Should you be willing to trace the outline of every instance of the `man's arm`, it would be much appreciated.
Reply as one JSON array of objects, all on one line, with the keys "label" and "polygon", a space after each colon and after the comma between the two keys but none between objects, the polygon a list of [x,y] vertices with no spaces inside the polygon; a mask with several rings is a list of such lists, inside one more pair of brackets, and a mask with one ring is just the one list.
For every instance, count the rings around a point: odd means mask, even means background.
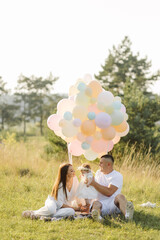
[{"label": "man's arm", "polygon": [[92,181],[89,185],[93,186],[97,191],[104,195],[108,197],[112,196],[116,191],[116,190],[119,188],[113,185],[109,185],[108,187],[103,186],[99,184],[95,181],[94,176],[92,180]]}]

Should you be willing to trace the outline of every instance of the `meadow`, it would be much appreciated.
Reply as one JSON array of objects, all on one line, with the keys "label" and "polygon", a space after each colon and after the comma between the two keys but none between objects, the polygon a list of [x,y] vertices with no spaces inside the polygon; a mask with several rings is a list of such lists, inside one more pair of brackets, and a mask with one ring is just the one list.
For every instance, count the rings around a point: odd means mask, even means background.
[{"label": "meadow", "polygon": [[[21,215],[24,210],[30,209],[35,210],[43,206],[46,199],[52,188],[57,172],[60,163],[64,162],[68,162],[68,158],[67,153],[63,153],[55,154],[53,158],[46,160],[43,149],[46,142],[43,137],[30,137],[26,142],[20,141],[18,142],[14,140],[14,137],[10,137],[4,144],[0,144],[0,234],[0,239],[5,240],[21,239],[26,240],[74,240],[127,239],[151,239],[155,240],[160,238],[160,167],[154,161],[150,161],[150,154],[143,155],[139,152],[131,159],[132,153],[137,150],[134,148],[124,154],[123,161],[119,162],[115,162],[115,169],[121,172],[124,178],[124,183],[122,192],[129,200],[133,201],[135,209],[134,218],[132,222],[126,222],[123,216],[111,217],[107,217],[104,224],[92,221],[92,219],[64,220],[53,222],[46,222],[39,220],[24,219]],[[156,208],[144,208],[139,205],[149,201],[156,204]],[[81,158],[73,157],[73,167],[76,169],[82,162]],[[98,168],[98,161],[90,162],[91,166],[95,172]],[[76,170],[76,175],[79,176],[79,172]]]}]

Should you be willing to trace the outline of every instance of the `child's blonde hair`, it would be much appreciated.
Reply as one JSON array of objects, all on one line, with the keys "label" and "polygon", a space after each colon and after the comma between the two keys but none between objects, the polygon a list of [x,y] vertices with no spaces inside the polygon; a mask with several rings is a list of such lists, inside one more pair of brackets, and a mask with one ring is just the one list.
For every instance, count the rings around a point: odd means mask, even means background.
[{"label": "child's blonde hair", "polygon": [[89,164],[86,163],[82,164],[79,168],[78,166],[78,170],[83,171],[91,171],[91,168]]}]

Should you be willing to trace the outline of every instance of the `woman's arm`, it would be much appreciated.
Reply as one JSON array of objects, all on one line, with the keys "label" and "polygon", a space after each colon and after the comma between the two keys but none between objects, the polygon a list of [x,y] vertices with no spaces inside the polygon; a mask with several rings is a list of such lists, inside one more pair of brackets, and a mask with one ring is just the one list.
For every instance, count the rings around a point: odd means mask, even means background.
[{"label": "woman's arm", "polygon": [[75,210],[76,211],[80,211],[80,207],[74,207],[64,204],[63,204],[61,208],[71,208]]}]

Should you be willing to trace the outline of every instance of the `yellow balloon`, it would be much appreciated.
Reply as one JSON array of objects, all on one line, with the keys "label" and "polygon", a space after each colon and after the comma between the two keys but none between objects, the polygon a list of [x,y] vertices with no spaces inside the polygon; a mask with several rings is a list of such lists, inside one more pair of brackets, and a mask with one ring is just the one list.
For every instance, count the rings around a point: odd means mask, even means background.
[{"label": "yellow balloon", "polygon": [[81,132],[85,135],[89,136],[93,134],[94,134],[94,133],[96,129],[96,125],[94,121],[90,120],[88,120],[84,121],[81,125]]},{"label": "yellow balloon", "polygon": [[87,87],[85,91],[85,94],[89,97],[91,97],[92,93],[92,89],[89,87]]},{"label": "yellow balloon", "polygon": [[90,81],[89,86],[92,90],[92,97],[97,97],[99,94],[100,93],[102,92],[102,88],[99,82],[95,80],[91,81],[91,83]]},{"label": "yellow balloon", "polygon": [[122,123],[116,126],[113,126],[117,133],[118,132],[123,132],[127,130],[128,125],[126,121],[123,121]]},{"label": "yellow balloon", "polygon": [[88,106],[90,101],[89,97],[83,92],[79,92],[81,93],[78,93],[75,100],[77,105],[79,105]]},{"label": "yellow balloon", "polygon": [[72,85],[69,89],[69,96],[73,96],[77,94],[78,92],[77,88],[73,85],[73,87]]},{"label": "yellow balloon", "polygon": [[112,138],[113,143],[115,144],[119,142],[120,140],[120,136],[116,135],[114,138],[113,140]]},{"label": "yellow balloon", "polygon": [[103,139],[107,140],[111,140],[115,137],[116,133],[115,129],[114,128],[110,126],[110,127],[103,129],[101,131]]},{"label": "yellow balloon", "polygon": [[78,118],[83,121],[84,120],[87,118],[88,110],[88,109],[83,106],[80,106],[78,105],[74,107],[72,114],[74,117],[74,118]]},{"label": "yellow balloon", "polygon": [[102,133],[100,131],[96,131],[94,134],[94,138],[97,140],[101,139],[102,137]]}]

